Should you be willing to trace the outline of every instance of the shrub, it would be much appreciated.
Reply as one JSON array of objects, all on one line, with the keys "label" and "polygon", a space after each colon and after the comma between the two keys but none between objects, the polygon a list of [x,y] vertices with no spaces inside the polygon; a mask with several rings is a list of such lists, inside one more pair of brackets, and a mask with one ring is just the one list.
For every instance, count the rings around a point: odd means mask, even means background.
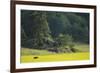
[{"label": "shrub", "polygon": [[57,38],[57,42],[58,42],[60,46],[66,46],[71,44],[73,40],[72,36],[71,36],[67,34],[68,35],[62,34],[60,34]]}]

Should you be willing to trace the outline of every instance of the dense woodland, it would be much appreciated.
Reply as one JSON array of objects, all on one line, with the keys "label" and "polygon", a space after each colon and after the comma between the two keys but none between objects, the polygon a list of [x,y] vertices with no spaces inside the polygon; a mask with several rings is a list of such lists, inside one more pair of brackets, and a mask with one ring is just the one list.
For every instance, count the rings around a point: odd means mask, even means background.
[{"label": "dense woodland", "polygon": [[[23,47],[33,49],[40,49],[40,50],[44,49],[50,51],[58,52],[59,51],[65,52],[66,50],[70,49],[74,52],[77,51],[73,48],[75,43],[82,43],[89,44],[89,13],[83,13],[67,12],[61,12],[45,11],[41,11],[25,10],[21,10],[21,47]],[[69,47],[66,47],[67,46]]]}]

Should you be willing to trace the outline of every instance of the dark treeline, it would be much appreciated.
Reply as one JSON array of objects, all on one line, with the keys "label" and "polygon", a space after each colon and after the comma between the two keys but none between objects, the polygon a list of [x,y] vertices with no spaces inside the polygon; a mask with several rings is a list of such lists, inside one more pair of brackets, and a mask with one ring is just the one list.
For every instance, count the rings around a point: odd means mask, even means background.
[{"label": "dark treeline", "polygon": [[72,42],[72,41],[74,42],[85,43],[89,44],[89,13],[83,13],[67,12],[59,12],[43,11],[39,11],[25,10],[21,10],[21,45],[22,47],[37,48],[45,48],[47,46],[49,47],[54,46],[52,47],[57,46],[60,44],[65,45],[69,43],[67,42]]}]

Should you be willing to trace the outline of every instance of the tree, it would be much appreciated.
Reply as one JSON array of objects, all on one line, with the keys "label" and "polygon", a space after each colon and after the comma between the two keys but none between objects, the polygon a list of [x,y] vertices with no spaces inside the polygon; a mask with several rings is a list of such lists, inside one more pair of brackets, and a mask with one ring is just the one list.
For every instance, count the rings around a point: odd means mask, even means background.
[{"label": "tree", "polygon": [[73,40],[72,36],[64,34],[60,34],[57,39],[57,41],[59,44],[59,46],[63,46],[61,47],[67,46],[71,44]]},{"label": "tree", "polygon": [[[89,43],[89,14],[87,13],[82,13],[66,12],[62,12],[46,11],[42,11],[26,10],[21,10],[21,39],[22,39],[26,40],[28,44],[24,44],[27,45],[32,44],[30,45],[34,47],[31,47],[32,48],[44,48],[45,45],[46,48],[50,48],[54,42],[57,46],[57,43],[64,43],[61,45],[67,45],[68,42],[67,41],[72,38],[73,42],[86,43],[90,44]],[[21,43],[23,43],[26,41],[21,41]],[[28,45],[27,47],[29,48],[30,48],[30,47]],[[26,37],[28,38],[25,38]],[[65,39],[67,40],[64,40]]]},{"label": "tree", "polygon": [[35,11],[37,12],[33,12],[33,14],[32,14],[34,18],[34,20],[33,20],[35,24],[34,23],[33,33],[34,43],[33,43],[36,48],[40,48],[40,49],[44,47],[44,45],[47,45],[47,41],[48,43],[51,39],[53,42],[53,40],[50,34],[51,32],[49,28],[48,23],[46,17],[46,12],[39,12]]}]

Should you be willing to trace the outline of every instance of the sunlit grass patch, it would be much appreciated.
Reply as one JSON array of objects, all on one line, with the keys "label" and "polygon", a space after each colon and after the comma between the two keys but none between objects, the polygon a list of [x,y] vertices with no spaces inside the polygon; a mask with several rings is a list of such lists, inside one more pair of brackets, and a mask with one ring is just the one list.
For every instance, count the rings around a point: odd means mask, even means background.
[{"label": "sunlit grass patch", "polygon": [[[21,63],[25,63],[36,62],[47,62],[60,61],[69,61],[82,60],[89,60],[89,52],[84,52],[80,53],[69,53],[65,54],[67,53],[62,54],[58,54],[48,55],[29,55],[21,56]],[[38,57],[36,59],[33,57]]]}]

